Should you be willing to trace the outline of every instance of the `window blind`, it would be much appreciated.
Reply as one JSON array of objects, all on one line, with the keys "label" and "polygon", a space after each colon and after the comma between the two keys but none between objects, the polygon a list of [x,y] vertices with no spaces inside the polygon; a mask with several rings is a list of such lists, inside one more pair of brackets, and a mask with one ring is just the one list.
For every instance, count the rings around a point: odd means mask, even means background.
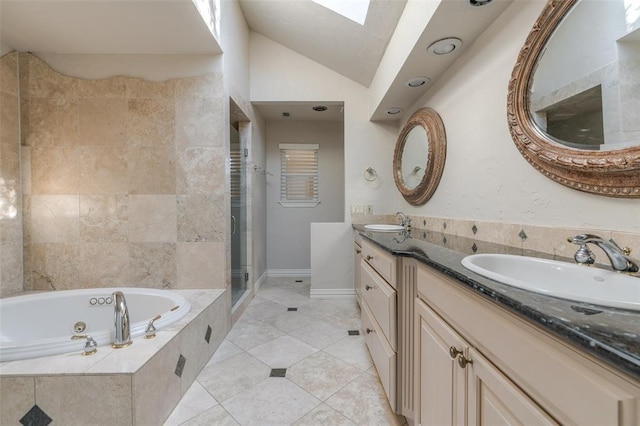
[{"label": "window blind", "polygon": [[241,191],[241,187],[242,181],[241,177],[242,171],[242,150],[233,150],[233,148],[230,152],[230,182],[231,200],[234,201],[240,200],[242,194]]},{"label": "window blind", "polygon": [[281,202],[318,202],[318,144],[280,144],[281,170]]}]

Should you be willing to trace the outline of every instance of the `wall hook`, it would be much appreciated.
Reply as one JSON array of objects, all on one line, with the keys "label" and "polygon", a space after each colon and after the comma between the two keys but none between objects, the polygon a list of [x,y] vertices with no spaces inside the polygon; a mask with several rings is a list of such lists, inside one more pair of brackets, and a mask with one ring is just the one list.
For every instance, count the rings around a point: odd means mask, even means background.
[{"label": "wall hook", "polygon": [[373,181],[376,180],[377,176],[377,174],[376,170],[371,167],[369,167],[365,170],[364,175],[365,180],[369,181]]}]

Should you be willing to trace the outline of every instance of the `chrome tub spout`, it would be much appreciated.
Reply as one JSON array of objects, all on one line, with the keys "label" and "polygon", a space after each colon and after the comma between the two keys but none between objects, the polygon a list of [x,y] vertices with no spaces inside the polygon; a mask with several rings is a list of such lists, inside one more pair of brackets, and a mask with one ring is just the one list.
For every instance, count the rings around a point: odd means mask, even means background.
[{"label": "chrome tub spout", "polygon": [[115,291],[112,295],[114,306],[114,339],[112,345],[113,348],[123,348],[129,346],[132,342],[130,334],[130,328],[129,315],[125,297],[121,291]]}]

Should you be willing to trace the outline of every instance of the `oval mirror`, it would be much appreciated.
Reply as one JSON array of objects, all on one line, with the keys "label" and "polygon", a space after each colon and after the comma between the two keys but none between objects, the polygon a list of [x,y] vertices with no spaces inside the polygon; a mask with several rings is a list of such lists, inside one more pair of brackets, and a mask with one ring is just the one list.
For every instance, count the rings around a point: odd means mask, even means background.
[{"label": "oval mirror", "polygon": [[508,119],[512,137],[522,155],[538,170],[551,179],[574,189],[608,196],[633,198],[640,197],[640,80],[640,5],[628,0],[549,0],[529,35],[515,65],[509,85],[508,106]]},{"label": "oval mirror", "polygon": [[416,111],[409,119],[399,134],[396,144],[393,163],[395,184],[405,199],[412,205],[421,205],[430,199],[438,185],[443,171],[446,153],[446,137],[443,123],[440,117],[433,109],[423,108]]}]

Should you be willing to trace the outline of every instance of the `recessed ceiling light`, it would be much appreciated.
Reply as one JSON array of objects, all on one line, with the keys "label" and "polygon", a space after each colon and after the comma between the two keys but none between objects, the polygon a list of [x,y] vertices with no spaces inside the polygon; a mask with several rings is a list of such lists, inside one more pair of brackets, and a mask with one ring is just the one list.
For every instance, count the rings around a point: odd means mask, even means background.
[{"label": "recessed ceiling light", "polygon": [[429,53],[439,56],[449,54],[456,50],[462,45],[462,41],[459,38],[451,37],[449,38],[441,39],[431,44],[427,49]]},{"label": "recessed ceiling light", "polygon": [[318,105],[311,108],[315,111],[322,112],[327,110],[328,108],[326,106],[322,105]]},{"label": "recessed ceiling light", "polygon": [[398,107],[393,107],[386,110],[386,113],[390,115],[395,115],[400,113],[404,110],[402,108]]},{"label": "recessed ceiling light", "polygon": [[424,77],[417,77],[409,80],[405,82],[405,85],[409,87],[414,88],[422,86],[430,82],[430,78]]},{"label": "recessed ceiling light", "polygon": [[469,0],[469,4],[472,6],[476,7],[480,7],[488,4],[492,2],[492,0]]}]

